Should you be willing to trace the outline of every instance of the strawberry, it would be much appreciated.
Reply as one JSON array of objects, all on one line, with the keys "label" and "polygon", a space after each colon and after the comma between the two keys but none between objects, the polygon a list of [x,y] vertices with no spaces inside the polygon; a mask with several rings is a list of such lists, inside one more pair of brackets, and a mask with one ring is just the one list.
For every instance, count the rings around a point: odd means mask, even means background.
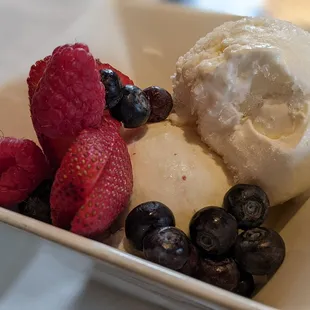
[{"label": "strawberry", "polygon": [[63,228],[70,228],[72,232],[85,236],[94,236],[105,231],[126,206],[132,192],[133,180],[131,163],[126,144],[119,134],[118,124],[114,121],[106,117],[101,129],[85,129],[78,136],[67,152],[56,175],[51,194],[51,211],[53,224]]},{"label": "strawberry", "polygon": [[[103,85],[100,80],[100,76],[96,66],[96,63],[87,46],[81,43],[77,43],[73,45],[66,45],[58,47],[54,50],[51,56],[33,66],[30,72],[28,80],[31,115],[34,127],[41,145],[46,155],[54,169],[58,168],[62,158],[71,144],[79,133],[84,129],[89,128],[97,128],[101,127],[103,111],[105,107],[105,90]],[[41,73],[44,74],[39,78]]]},{"label": "strawberry", "polygon": [[105,69],[109,69],[115,72],[116,72],[119,77],[121,82],[122,82],[122,85],[134,85],[134,83],[129,77],[118,70],[109,64],[105,63],[101,63],[99,59],[96,59],[97,67],[98,70]]}]

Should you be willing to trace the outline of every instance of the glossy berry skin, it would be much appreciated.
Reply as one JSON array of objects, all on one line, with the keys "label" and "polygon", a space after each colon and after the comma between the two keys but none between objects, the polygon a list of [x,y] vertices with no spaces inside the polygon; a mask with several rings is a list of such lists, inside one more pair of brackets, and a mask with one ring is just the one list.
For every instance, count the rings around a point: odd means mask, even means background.
[{"label": "glossy berry skin", "polygon": [[190,222],[190,236],[193,243],[201,250],[206,254],[215,255],[220,255],[225,253],[231,248],[235,241],[237,237],[238,230],[237,229],[237,223],[234,217],[230,214],[226,212],[223,208],[215,207],[210,206],[202,209],[196,213],[194,215]]},{"label": "glossy berry skin", "polygon": [[224,208],[235,217],[238,223],[238,227],[241,229],[248,229],[261,226],[267,217],[270,204],[269,200],[267,195],[259,186],[246,184],[237,184],[230,189],[225,195],[223,205]]},{"label": "glossy berry skin", "polygon": [[279,234],[273,230],[261,227],[262,228],[255,228],[245,231],[238,236],[234,248],[234,257],[242,269],[254,275],[272,275],[281,265],[285,257],[285,245],[283,240]]},{"label": "glossy berry skin", "polygon": [[51,220],[50,199],[50,194],[53,182],[53,180],[44,180],[30,196],[24,201],[18,205],[19,210],[21,214],[25,215],[40,221],[51,224]]},{"label": "glossy berry skin", "polygon": [[198,277],[201,280],[205,282],[221,288],[225,289],[229,291],[234,291],[238,285],[239,281],[240,275],[238,268],[235,262],[232,258],[224,258],[212,259],[205,257],[201,258],[199,266]]},{"label": "glossy berry skin", "polygon": [[150,103],[151,109],[151,113],[148,122],[159,122],[165,120],[169,115],[173,107],[173,102],[172,97],[169,92],[162,88],[157,86],[152,86],[143,90],[144,93],[148,99]]},{"label": "glossy berry skin", "polygon": [[195,277],[198,271],[199,263],[199,254],[197,249],[191,242],[190,244],[190,254],[188,259],[184,266],[179,270],[178,271],[186,275],[190,276]]},{"label": "glossy berry skin", "polygon": [[130,212],[127,217],[125,223],[125,233],[127,238],[133,247],[138,250],[142,250],[143,246],[143,240],[146,234],[160,227],[175,226],[175,220],[174,216],[172,212],[167,206],[160,202],[154,201],[149,201],[151,202],[146,202],[139,205]]},{"label": "glossy berry skin", "polygon": [[143,241],[143,252],[146,259],[150,261],[171,269],[175,270],[179,270],[185,265],[188,260],[190,256],[190,244],[188,239],[186,235],[182,231],[177,228],[173,227],[163,227],[155,230],[146,235]]},{"label": "glossy berry skin", "polygon": [[237,287],[235,291],[236,294],[246,297],[250,298],[252,296],[255,289],[255,285],[253,277],[251,274],[244,271],[240,271],[240,279]]},{"label": "glossy berry skin", "polygon": [[141,89],[133,85],[125,85],[122,89],[122,99],[113,107],[110,110],[111,115],[117,120],[123,123],[125,128],[136,128],[146,124],[150,115],[151,111],[150,105],[149,101]]},{"label": "glossy berry skin", "polygon": [[102,69],[103,70],[100,70],[101,81],[104,85],[105,87],[105,96],[106,104],[109,109],[113,108],[120,100],[122,97],[122,85],[118,76],[116,72],[110,69]]}]

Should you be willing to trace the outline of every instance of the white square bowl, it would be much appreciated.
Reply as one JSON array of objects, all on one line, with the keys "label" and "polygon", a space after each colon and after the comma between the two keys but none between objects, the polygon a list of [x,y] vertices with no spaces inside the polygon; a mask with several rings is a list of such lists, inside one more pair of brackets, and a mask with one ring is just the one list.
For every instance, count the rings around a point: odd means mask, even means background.
[{"label": "white square bowl", "polygon": [[[170,5],[139,1],[106,1],[97,1],[81,18],[62,33],[54,36],[40,48],[26,56],[20,68],[21,77],[7,80],[0,76],[1,87],[0,92],[1,111],[0,116],[1,130],[5,136],[25,137],[36,140],[29,115],[26,80],[26,71],[34,61],[47,55],[55,46],[76,40],[87,43],[95,56],[120,68],[134,78],[139,86],[160,85],[171,90],[170,76],[173,74],[178,56],[183,54],[202,36],[225,21],[239,19],[239,17],[197,11]],[[306,290],[310,277],[310,247],[307,242],[307,236],[310,232],[310,205],[306,194],[284,205],[272,208],[268,223],[282,234],[287,246],[287,256],[283,265],[277,273],[256,296],[254,301],[244,298],[164,268],[105,245],[23,216],[0,207],[0,221],[91,257],[94,261],[96,277],[104,282],[111,280],[118,288],[170,309],[250,309],[265,310],[274,307],[284,309],[310,309],[310,296]]]}]

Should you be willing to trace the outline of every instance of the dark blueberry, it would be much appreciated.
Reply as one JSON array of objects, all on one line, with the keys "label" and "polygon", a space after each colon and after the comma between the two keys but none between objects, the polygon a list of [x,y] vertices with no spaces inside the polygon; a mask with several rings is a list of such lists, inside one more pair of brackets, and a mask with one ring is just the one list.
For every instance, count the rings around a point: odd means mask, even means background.
[{"label": "dark blueberry", "polygon": [[19,204],[18,207],[21,214],[25,215],[38,220],[44,222],[51,224],[51,220],[50,203],[50,195],[51,189],[53,182],[52,180],[44,180],[38,187],[27,199]]},{"label": "dark blueberry", "polygon": [[188,259],[184,266],[179,270],[178,271],[186,275],[195,277],[198,271],[199,263],[199,254],[197,249],[194,245],[190,243],[190,254]]},{"label": "dark blueberry", "polygon": [[146,259],[153,262],[168,268],[175,270],[179,270],[185,265],[189,258],[190,254],[190,244],[188,239],[184,232],[174,227],[163,227],[155,230],[146,235],[143,241],[143,252]]},{"label": "dark blueberry", "polygon": [[273,230],[261,227],[262,228],[255,228],[246,231],[240,234],[237,239],[234,248],[234,255],[236,260],[242,269],[254,275],[272,275],[281,265],[285,257],[285,245],[283,240],[279,234]]},{"label": "dark blueberry", "polygon": [[157,228],[162,227],[175,226],[175,219],[173,214],[171,210],[165,205],[159,202],[153,201],[149,201],[151,202],[146,202],[139,205],[130,212],[127,217],[125,223],[125,233],[127,238],[134,248],[142,251],[143,245],[143,239],[147,233]]},{"label": "dark blueberry", "polygon": [[269,200],[266,193],[258,186],[245,184],[239,184],[232,187],[226,194],[224,198],[223,207],[237,219],[239,229],[248,229],[261,226],[260,225],[264,222],[267,217],[268,209],[270,205]]},{"label": "dark blueberry", "polygon": [[109,69],[102,69],[101,71],[100,69],[101,82],[104,84],[105,88],[105,96],[107,107],[110,109],[114,107],[120,100],[122,97],[122,85],[118,75],[113,70]]},{"label": "dark blueberry", "polygon": [[237,266],[236,262],[231,258],[225,258],[211,259],[207,257],[200,258],[199,268],[197,276],[200,280],[213,285],[230,291],[234,291],[239,283],[240,273]]},{"label": "dark blueberry", "polygon": [[235,291],[235,293],[245,297],[249,297],[250,298],[252,296],[255,289],[255,285],[253,277],[251,274],[244,271],[240,271],[240,279],[237,287]]},{"label": "dark blueberry", "polygon": [[203,250],[206,254],[215,255],[220,255],[225,253],[231,248],[235,241],[238,233],[237,227],[237,223],[234,217],[230,214],[226,212],[223,208],[215,207],[206,207],[195,213],[193,217],[190,222],[190,236],[192,241],[199,249]]},{"label": "dark blueberry", "polygon": [[112,116],[119,121],[123,123],[125,128],[135,128],[139,127],[143,125],[147,122],[150,115],[151,110],[149,101],[141,89],[135,86],[131,85],[127,85],[122,88],[122,93],[123,95],[121,99],[114,107],[110,108],[110,112]]},{"label": "dark blueberry", "polygon": [[144,94],[146,95],[149,100],[151,108],[151,113],[148,122],[159,122],[165,120],[169,115],[173,107],[173,101],[171,96],[169,92],[162,88],[156,86],[152,86],[143,90]]}]

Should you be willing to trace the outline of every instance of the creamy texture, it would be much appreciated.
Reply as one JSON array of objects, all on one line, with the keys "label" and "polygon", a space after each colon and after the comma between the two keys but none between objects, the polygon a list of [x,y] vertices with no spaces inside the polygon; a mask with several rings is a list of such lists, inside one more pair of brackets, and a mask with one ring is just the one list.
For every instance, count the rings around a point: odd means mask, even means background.
[{"label": "creamy texture", "polygon": [[177,124],[195,125],[203,141],[222,157],[228,168],[233,172],[236,181],[259,184],[268,193],[272,204],[278,204],[298,195],[310,187],[310,147],[309,140],[310,136],[309,117],[310,83],[310,34],[287,22],[272,19],[256,18],[246,18],[235,22],[225,23],[198,41],[193,48],[178,60],[176,66],[176,73],[173,77],[173,93],[175,104],[175,110],[178,116],[175,120]]},{"label": "creamy texture", "polygon": [[159,201],[167,205],[173,212],[175,216],[177,226],[187,232],[190,219],[195,212],[204,207],[210,205],[221,206],[225,192],[229,189],[229,180],[222,166],[222,161],[214,153],[213,155],[197,134],[195,129],[187,127],[182,128],[171,125],[169,121],[159,123],[151,124],[146,127],[146,131],[142,131],[141,135],[137,132],[132,133],[133,140],[129,142],[127,137],[129,151],[133,167],[134,187],[129,209],[128,211],[132,209],[142,202],[154,200]]}]

